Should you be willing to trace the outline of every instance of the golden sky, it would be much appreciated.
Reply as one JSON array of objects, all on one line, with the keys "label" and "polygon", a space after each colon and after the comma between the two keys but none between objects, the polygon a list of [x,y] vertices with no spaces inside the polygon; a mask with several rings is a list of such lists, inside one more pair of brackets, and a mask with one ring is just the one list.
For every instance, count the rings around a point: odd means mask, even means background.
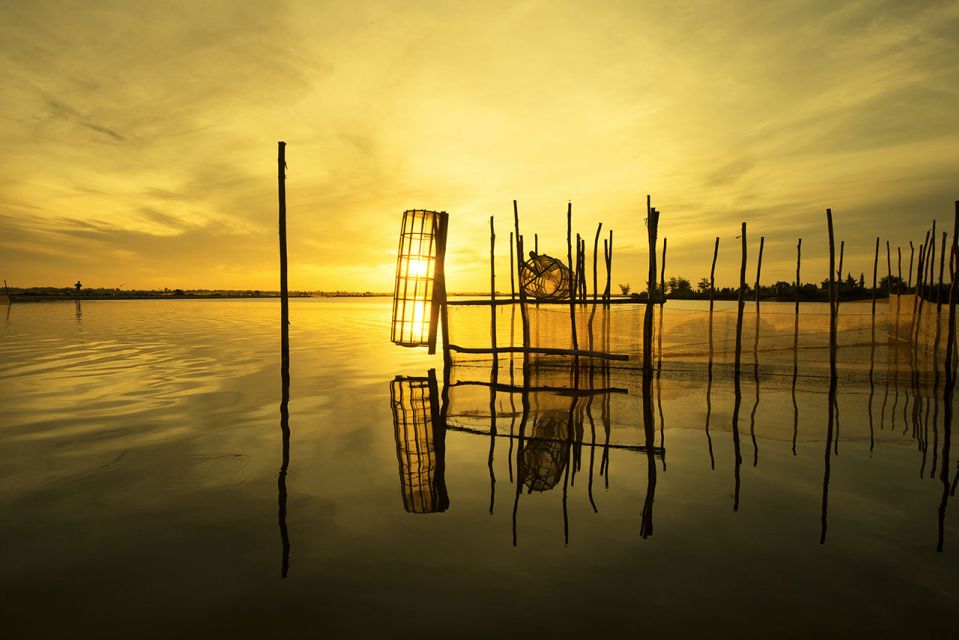
[{"label": "golden sky", "polygon": [[721,236],[719,284],[732,284],[737,276],[739,221],[749,222],[751,280],[759,234],[766,236],[763,281],[793,280],[796,237],[803,236],[805,281],[826,278],[824,208],[835,212],[838,237],[847,239],[846,270],[871,275],[874,237],[918,244],[932,218],[949,227],[959,183],[959,2],[848,2],[400,2],[0,0],[0,276],[12,286],[46,285],[163,288],[277,288],[276,140],[287,140],[290,286],[300,290],[391,290],[400,215],[408,207],[450,211],[449,288],[463,290],[488,288],[488,217],[495,213],[504,291],[513,198],[519,201],[523,233],[539,232],[541,251],[565,257],[565,203],[572,200],[575,228],[591,239],[598,221],[615,230],[614,282],[644,287],[645,195],[662,211],[661,232],[669,237],[667,275],[707,276],[714,236]]}]

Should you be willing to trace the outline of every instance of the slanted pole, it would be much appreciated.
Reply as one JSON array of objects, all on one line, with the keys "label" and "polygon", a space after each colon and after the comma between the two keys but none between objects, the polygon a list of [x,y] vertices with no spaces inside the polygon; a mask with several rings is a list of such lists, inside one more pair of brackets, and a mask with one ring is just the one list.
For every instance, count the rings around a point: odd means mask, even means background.
[{"label": "slanted pole", "polygon": [[[516,244],[517,264],[516,262],[517,280],[523,332],[524,364],[528,356],[528,350],[530,347],[530,331],[525,288],[523,285],[522,276],[523,266],[525,262],[523,258],[523,239],[519,232],[519,221],[517,200],[513,200],[514,216],[514,229]],[[524,365],[524,380],[526,374]]]},{"label": "slanted pole", "polygon": [[715,270],[718,256],[718,252],[720,240],[720,236],[715,238],[714,248],[714,252],[711,266],[710,275],[709,304],[710,302],[710,314],[712,314],[714,306],[715,274]]},{"label": "slanted pole", "polygon": [[[914,249],[913,243],[910,239],[909,246],[910,244],[910,254],[909,267],[907,273],[908,278],[907,285],[907,294],[912,288],[912,280]],[[921,260],[921,253],[920,258]]]},{"label": "slanted pole", "polygon": [[756,311],[759,312],[760,298],[760,283],[762,262],[764,246],[764,236],[761,236],[758,257],[755,287]]},{"label": "slanted pole", "polygon": [[665,279],[666,255],[668,238],[664,237],[663,244],[662,261],[661,265],[660,284],[661,293],[659,303],[661,305],[665,304],[665,296],[666,294],[665,289],[666,283]]},{"label": "slanted pole", "polygon": [[880,239],[878,236],[876,240],[874,262],[874,269],[872,289],[873,296],[872,299],[872,315],[875,316],[876,310],[877,287],[878,263]]}]

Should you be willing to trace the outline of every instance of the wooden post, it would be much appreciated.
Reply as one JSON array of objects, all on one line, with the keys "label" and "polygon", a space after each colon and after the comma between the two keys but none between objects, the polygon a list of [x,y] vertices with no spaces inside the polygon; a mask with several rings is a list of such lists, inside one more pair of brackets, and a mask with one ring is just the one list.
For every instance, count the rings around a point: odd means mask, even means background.
[{"label": "wooden post", "polygon": [[285,152],[285,141],[278,141],[278,187],[279,209],[279,250],[280,272],[281,316],[281,340],[283,347],[281,351],[282,362],[287,366],[289,362],[289,351],[288,346],[289,330],[288,286],[287,271],[286,208],[285,173],[286,169]]},{"label": "wooden post", "polygon": [[653,372],[652,361],[652,331],[654,298],[653,293],[656,289],[656,256],[659,213],[656,209],[651,207],[651,197],[647,195],[647,222],[649,254],[648,261],[648,280],[646,308],[644,318],[643,341],[643,361],[644,385],[651,381]]},{"label": "wooden post", "polygon": [[886,242],[887,264],[887,297],[891,298],[892,293],[891,286],[891,261],[890,244],[888,240]]},{"label": "wooden post", "polygon": [[288,409],[290,382],[289,323],[287,267],[285,174],[286,169],[285,152],[286,142],[278,141],[278,194],[279,214],[278,218],[281,308],[281,388],[280,421],[282,448],[282,461],[278,477],[278,521],[281,539],[282,552],[281,563],[281,577],[286,579],[289,569],[290,543],[286,519],[287,503],[286,475],[289,464],[290,440],[289,415]]},{"label": "wooden post", "polygon": [[764,236],[761,236],[757,267],[755,289],[756,309],[759,313],[760,295],[760,284],[762,260],[764,247]]},{"label": "wooden post", "polygon": [[511,296],[511,301],[515,303],[516,295],[515,280],[516,276],[516,272],[514,268],[514,232],[510,231],[510,274]]},{"label": "wooden post", "polygon": [[716,262],[717,262],[720,237],[715,237],[714,252],[711,266],[710,277],[709,304],[710,302],[710,314],[713,314],[714,302],[714,282]]},{"label": "wooden post", "polygon": [[[907,294],[912,288],[912,277],[914,249],[913,243],[910,239],[910,256],[909,267],[907,273],[908,277],[907,286]],[[900,258],[901,261],[901,255]]]},{"label": "wooden post", "polygon": [[576,312],[575,308],[576,292],[578,286],[576,269],[573,262],[572,245],[572,220],[571,201],[568,202],[567,217],[568,266],[570,273],[570,283],[569,287],[570,305],[570,321],[572,341],[573,350],[578,350],[578,340],[576,324]]},{"label": "wooden post", "polygon": [[942,301],[941,297],[943,282],[947,236],[947,232],[943,231],[942,234],[942,240],[939,271],[937,290],[937,314],[941,314]]},{"label": "wooden post", "polygon": [[944,420],[943,463],[940,476],[943,486],[943,493],[939,509],[939,539],[937,547],[937,551],[941,552],[943,548],[945,511],[949,495],[949,472],[948,461],[951,444],[951,437],[953,414],[953,397],[955,381],[955,374],[953,356],[956,340],[955,330],[956,322],[957,272],[956,263],[959,258],[959,199],[955,203],[954,225],[950,261],[951,282],[950,287],[946,358],[946,374],[944,398]]},{"label": "wooden post", "polygon": [[538,247],[538,234],[534,233],[534,253],[539,254]]},{"label": "wooden post", "polygon": [[[901,296],[901,291],[902,279],[901,275],[902,273],[901,269],[902,265],[902,256],[901,247],[897,247],[898,261],[898,277],[899,281],[897,283],[897,298]],[[910,276],[910,285],[911,283],[911,274]]]},{"label": "wooden post", "polygon": [[800,296],[801,282],[800,278],[801,254],[802,238],[799,238],[797,245],[797,256],[796,279],[796,286],[795,314],[798,316],[799,312]]},{"label": "wooden post", "polygon": [[844,241],[841,241],[840,246],[839,262],[838,265],[836,286],[835,307],[835,311],[838,320],[838,316],[840,304],[840,291],[844,280],[842,276],[844,251]]},{"label": "wooden post", "polygon": [[876,310],[877,285],[878,263],[880,239],[878,236],[876,240],[874,262],[874,270],[872,290],[873,295],[872,302],[872,315],[875,316]]},{"label": "wooden post", "polygon": [[744,221],[741,226],[741,258],[740,279],[737,306],[737,322],[735,348],[735,358],[734,371],[737,382],[741,371],[742,331],[745,296],[746,282],[747,246],[747,227]]},{"label": "wooden post", "polygon": [[611,288],[611,278],[613,258],[613,250],[614,246],[613,241],[613,230],[609,229],[608,246],[608,251],[606,267],[607,276],[606,289],[607,308],[611,300],[612,291]]},{"label": "wooden post", "polygon": [[603,300],[604,308],[608,308],[609,304],[610,290],[610,273],[609,268],[610,264],[609,247],[608,240],[604,238],[604,262],[606,269],[606,283],[603,296]]},{"label": "wooden post", "polygon": [[[513,200],[514,216],[514,230],[517,248],[517,279],[523,332],[524,364],[528,356],[528,350],[530,347],[530,330],[526,300],[525,287],[523,286],[522,273],[525,262],[523,258],[523,239],[519,232],[519,221],[517,200]],[[526,374],[524,365],[524,380]]]},{"label": "wooden post", "polygon": [[831,209],[827,208],[826,212],[827,218],[829,245],[829,294],[830,316],[830,372],[832,381],[836,379],[837,372],[836,367],[837,345],[836,299],[835,280],[835,246],[834,239],[833,222]]},{"label": "wooden post", "polygon": [[[497,318],[496,299],[495,276],[495,237],[494,216],[490,215],[490,288],[491,316],[491,347],[495,350],[497,347]],[[494,361],[497,360],[495,351],[494,352]]]},{"label": "wooden post", "polygon": [[[597,229],[594,239],[594,246],[592,270],[593,274],[593,287],[592,306],[588,322],[588,328],[589,350],[593,351],[593,324],[596,311],[598,292],[598,275],[597,271],[598,249],[598,244],[600,235],[602,228],[602,223],[599,223]],[[589,405],[587,405],[587,412],[589,409]]]},{"label": "wooden post", "polygon": [[662,306],[665,302],[665,297],[666,293],[665,289],[666,285],[665,277],[666,259],[666,255],[668,238],[664,236],[660,281],[661,293],[659,303]]}]

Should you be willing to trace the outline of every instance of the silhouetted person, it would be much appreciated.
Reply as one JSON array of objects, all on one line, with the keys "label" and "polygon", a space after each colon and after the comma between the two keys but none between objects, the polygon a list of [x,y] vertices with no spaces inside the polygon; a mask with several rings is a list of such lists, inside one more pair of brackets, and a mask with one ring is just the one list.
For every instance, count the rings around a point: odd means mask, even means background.
[{"label": "silhouetted person", "polygon": [[74,286],[75,286],[77,296],[79,297],[82,285],[80,281],[78,280]]}]

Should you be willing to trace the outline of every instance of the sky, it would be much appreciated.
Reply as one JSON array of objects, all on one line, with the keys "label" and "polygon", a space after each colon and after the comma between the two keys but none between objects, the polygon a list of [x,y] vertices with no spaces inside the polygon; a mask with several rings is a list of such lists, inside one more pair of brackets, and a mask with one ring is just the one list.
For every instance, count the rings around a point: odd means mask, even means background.
[{"label": "sky", "polygon": [[566,203],[572,202],[575,229],[591,241],[599,222],[614,230],[613,282],[645,287],[647,193],[661,213],[660,232],[669,238],[666,273],[694,281],[708,274],[715,236],[721,237],[717,284],[731,286],[738,280],[740,221],[748,222],[749,278],[754,278],[758,238],[764,235],[763,282],[794,279],[797,238],[803,237],[803,281],[827,278],[825,208],[834,211],[837,238],[846,240],[845,270],[871,277],[875,237],[896,246],[918,245],[933,219],[951,229],[959,177],[959,2],[830,1],[426,2],[0,0],[0,277],[13,286],[71,286],[78,278],[88,287],[278,289],[277,141],[286,140],[290,288],[297,290],[391,291],[402,211],[416,207],[450,212],[448,286],[451,291],[488,290],[489,216],[496,216],[498,289],[508,291],[509,235],[515,198],[528,247],[535,231],[542,252],[564,257]]}]

